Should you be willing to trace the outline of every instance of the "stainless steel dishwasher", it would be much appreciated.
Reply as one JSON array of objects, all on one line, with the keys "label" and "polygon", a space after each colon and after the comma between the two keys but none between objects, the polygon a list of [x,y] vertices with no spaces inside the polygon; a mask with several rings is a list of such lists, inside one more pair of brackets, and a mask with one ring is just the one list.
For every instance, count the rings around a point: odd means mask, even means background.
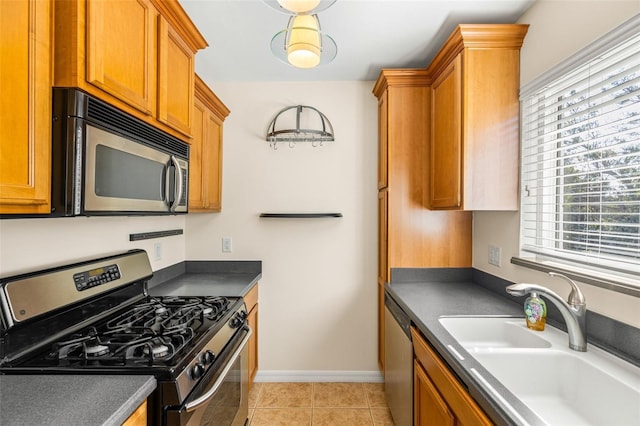
[{"label": "stainless steel dishwasher", "polygon": [[413,351],[410,330],[410,319],[390,296],[385,291],[385,352],[384,356],[385,360],[384,369],[385,391],[387,402],[396,426],[411,426],[413,418]]}]

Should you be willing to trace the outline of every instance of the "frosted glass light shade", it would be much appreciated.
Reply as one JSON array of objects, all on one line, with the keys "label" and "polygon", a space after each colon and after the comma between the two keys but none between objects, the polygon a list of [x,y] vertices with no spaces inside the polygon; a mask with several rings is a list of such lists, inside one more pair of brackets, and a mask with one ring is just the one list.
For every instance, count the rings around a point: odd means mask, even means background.
[{"label": "frosted glass light shade", "polygon": [[290,31],[287,49],[287,59],[290,64],[299,68],[312,68],[319,65],[321,53],[320,37],[317,20],[313,16],[307,15],[301,15],[294,18]]},{"label": "frosted glass light shade", "polygon": [[314,9],[320,4],[320,0],[277,0],[278,4],[283,8],[287,10],[297,14],[306,13]]},{"label": "frosted glass light shade", "polygon": [[331,62],[335,57],[337,53],[337,47],[335,41],[330,37],[322,32],[317,15],[292,15],[286,29],[279,32],[274,36],[271,42],[271,49],[274,55],[284,62],[299,68],[311,68]]}]

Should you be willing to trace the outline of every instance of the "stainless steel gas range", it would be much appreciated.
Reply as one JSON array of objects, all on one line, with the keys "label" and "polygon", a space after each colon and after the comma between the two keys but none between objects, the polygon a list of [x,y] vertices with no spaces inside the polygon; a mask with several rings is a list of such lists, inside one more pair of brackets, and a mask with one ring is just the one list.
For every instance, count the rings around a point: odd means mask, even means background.
[{"label": "stainless steel gas range", "polygon": [[245,305],[242,298],[216,297],[150,297],[145,290],[152,273],[146,251],[135,250],[128,252],[7,278],[0,280],[0,374],[83,374],[154,375],[159,386],[149,399],[150,406],[148,424],[159,425],[246,425],[248,411],[247,386],[248,381],[247,342],[252,332],[247,324]]}]

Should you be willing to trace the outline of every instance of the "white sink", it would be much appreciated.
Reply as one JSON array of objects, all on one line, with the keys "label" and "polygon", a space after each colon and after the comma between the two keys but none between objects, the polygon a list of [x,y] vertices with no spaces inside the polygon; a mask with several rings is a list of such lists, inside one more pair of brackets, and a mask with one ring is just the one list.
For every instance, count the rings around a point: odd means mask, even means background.
[{"label": "white sink", "polygon": [[467,350],[473,350],[483,348],[551,348],[551,343],[540,337],[538,332],[527,329],[523,319],[498,317],[443,317],[438,320],[456,340]]},{"label": "white sink", "polygon": [[[618,366],[613,366],[608,363],[601,364],[602,369],[582,359],[581,355],[574,355],[554,350],[546,350],[533,353],[526,351],[507,353],[474,353],[473,356],[499,381],[547,423],[555,425],[576,425],[580,424],[603,425],[640,425],[640,388],[619,379],[613,370],[619,370]],[[640,384],[636,373],[636,385]]]},{"label": "white sink", "polygon": [[[640,425],[640,369],[590,344],[586,353],[569,350],[567,334],[549,325],[544,332],[538,332],[527,329],[524,319],[497,317],[444,317],[439,320],[445,328],[476,361],[488,372],[546,423],[553,425]],[[498,392],[485,380],[480,380],[493,393]],[[474,374],[486,379],[486,373],[476,370]]]}]

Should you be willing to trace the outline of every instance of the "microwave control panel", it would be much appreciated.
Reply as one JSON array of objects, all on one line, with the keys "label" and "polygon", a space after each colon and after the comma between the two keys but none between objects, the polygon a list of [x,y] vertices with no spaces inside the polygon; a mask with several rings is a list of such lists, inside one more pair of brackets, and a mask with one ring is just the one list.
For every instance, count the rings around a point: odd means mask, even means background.
[{"label": "microwave control panel", "polygon": [[116,264],[112,264],[112,265],[101,267],[86,271],[77,273],[73,275],[74,282],[77,290],[80,291],[86,290],[121,278],[120,270]]}]

